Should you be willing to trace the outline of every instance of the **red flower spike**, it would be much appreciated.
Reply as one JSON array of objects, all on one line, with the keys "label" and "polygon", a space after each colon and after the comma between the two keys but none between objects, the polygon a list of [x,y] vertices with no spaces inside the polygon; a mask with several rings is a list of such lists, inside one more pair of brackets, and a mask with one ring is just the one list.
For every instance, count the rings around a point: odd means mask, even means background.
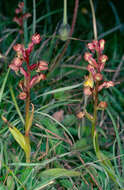
[{"label": "red flower spike", "polygon": [[48,69],[48,65],[47,62],[43,61],[39,61],[38,63],[38,67],[36,71],[37,72],[43,71]]},{"label": "red flower spike", "polygon": [[19,95],[19,99],[24,100],[25,100],[27,96],[26,92],[21,92]]},{"label": "red flower spike", "polygon": [[28,74],[23,67],[20,67],[20,73],[24,75],[26,79],[28,76]]},{"label": "red flower spike", "polygon": [[12,64],[13,64],[18,67],[20,67],[21,66],[23,62],[22,59],[21,59],[17,57],[16,57],[12,60]]},{"label": "red flower spike", "polygon": [[32,42],[35,44],[39,44],[41,40],[40,34],[35,33],[32,37]]},{"label": "red flower spike", "polygon": [[20,26],[22,26],[23,22],[22,18],[20,17],[19,19],[16,15],[13,19],[14,23],[15,22]]}]

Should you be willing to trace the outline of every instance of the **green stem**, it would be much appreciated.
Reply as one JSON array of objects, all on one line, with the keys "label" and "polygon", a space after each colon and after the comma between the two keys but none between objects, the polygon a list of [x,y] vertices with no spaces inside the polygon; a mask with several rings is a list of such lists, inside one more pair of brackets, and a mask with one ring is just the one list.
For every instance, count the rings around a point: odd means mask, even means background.
[{"label": "green stem", "polygon": [[25,81],[26,83],[26,88],[27,96],[26,100],[25,113],[26,114],[25,121],[25,134],[28,135],[29,131],[28,130],[29,116],[30,101],[30,83],[31,77],[30,70],[29,61],[29,57],[26,58],[27,68],[27,76],[25,80],[27,81]]},{"label": "green stem", "polygon": [[63,18],[63,25],[66,25],[67,23],[67,0],[64,0],[64,5]]},{"label": "green stem", "polygon": [[94,39],[97,40],[97,27],[96,22],[95,11],[94,7],[93,2],[94,1],[90,0],[90,4],[92,13],[93,21],[93,27],[94,35]]},{"label": "green stem", "polygon": [[[25,48],[27,46],[28,38],[28,30],[27,23],[27,19],[24,19],[23,28],[24,26],[24,40]],[[24,3],[23,14],[27,13],[26,12],[26,5],[27,1],[25,0],[24,0]]]},{"label": "green stem", "polygon": [[35,0],[33,0],[33,35],[36,31],[36,4]]},{"label": "green stem", "polygon": [[31,78],[30,73],[29,63],[29,59],[28,57],[26,61],[27,63],[27,71],[28,77],[26,78],[26,82],[27,96],[26,100],[25,113],[26,114],[25,117],[25,139],[27,143],[28,151],[26,153],[26,162],[29,163],[30,161],[30,142],[29,131],[28,124],[29,126],[30,115],[29,110],[30,112],[29,108],[30,110],[30,82]]},{"label": "green stem", "polygon": [[94,93],[94,98],[93,96],[94,100],[94,106],[93,119],[94,117],[92,124],[92,136],[94,140],[94,144],[93,142],[94,145],[94,148],[96,152],[96,154],[99,150],[98,137],[96,129],[97,121],[97,112],[98,98],[98,88],[99,84],[97,81]]}]

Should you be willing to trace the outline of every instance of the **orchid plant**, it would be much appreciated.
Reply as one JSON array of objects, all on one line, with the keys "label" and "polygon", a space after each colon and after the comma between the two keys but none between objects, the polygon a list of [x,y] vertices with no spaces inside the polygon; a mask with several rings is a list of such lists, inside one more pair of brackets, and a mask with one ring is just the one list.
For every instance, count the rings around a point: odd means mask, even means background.
[{"label": "orchid plant", "polygon": [[[41,42],[41,38],[40,34],[36,33],[32,36],[31,40],[30,44],[29,42],[27,49],[26,47],[25,49],[23,44],[15,44],[13,48],[16,53],[16,55],[9,66],[18,76],[19,71],[22,76],[23,74],[24,80],[19,81],[19,86],[20,90],[19,99],[25,102],[25,135],[24,135],[15,127],[10,124],[4,116],[3,115],[3,120],[8,124],[10,131],[15,139],[25,152],[26,156],[26,162],[30,162],[30,155],[31,151],[30,142],[30,136],[29,138],[30,129],[32,125],[33,116],[34,112],[34,106],[31,102],[30,97],[31,88],[33,87],[42,80],[46,79],[45,74],[41,73],[41,71],[44,71],[48,69],[48,65],[47,62],[43,61],[37,61],[36,63],[32,64],[30,64],[30,57],[31,53],[33,50],[34,46],[40,43]],[[30,114],[30,105],[32,106],[32,110]]]},{"label": "orchid plant", "polygon": [[[96,127],[98,124],[98,111],[107,108],[107,102],[99,100],[99,93],[100,93],[102,89],[112,87],[115,85],[113,81],[104,81],[103,73],[105,65],[108,59],[107,54],[106,56],[103,52],[105,44],[105,40],[103,39],[99,40],[94,40],[90,43],[87,44],[87,47],[89,51],[85,52],[84,57],[84,59],[87,63],[88,61],[87,71],[89,72],[89,76],[85,76],[85,80],[83,85],[84,97],[85,98],[84,103],[84,108],[83,112],[78,114],[79,117],[81,118],[85,117],[91,122],[92,130],[91,129],[92,132],[93,144],[96,155],[98,159],[99,161],[100,159],[101,164],[104,168],[108,174],[118,187],[119,184],[116,179],[116,175],[113,167],[110,160],[101,151],[99,146],[98,137],[98,132]],[[87,111],[87,102],[89,98],[92,98],[93,102],[93,112],[92,114]]]}]

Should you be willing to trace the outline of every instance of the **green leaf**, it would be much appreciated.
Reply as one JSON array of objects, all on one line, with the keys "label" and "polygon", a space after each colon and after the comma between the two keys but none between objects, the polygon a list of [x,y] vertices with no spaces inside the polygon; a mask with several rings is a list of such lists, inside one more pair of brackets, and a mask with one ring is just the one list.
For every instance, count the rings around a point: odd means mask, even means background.
[{"label": "green leaf", "polygon": [[34,114],[34,106],[35,105],[31,104],[32,106],[32,110],[30,115],[29,116],[28,122],[26,126],[26,132],[29,132],[32,125],[33,118]]},{"label": "green leaf", "polygon": [[73,170],[68,170],[61,168],[52,168],[54,169],[49,169],[45,171],[40,173],[39,176],[43,178],[43,181],[35,188],[33,189],[36,190],[40,190],[49,185],[53,184],[55,181],[53,181],[57,178],[62,177],[74,177],[74,176],[76,177],[81,175],[81,173]]},{"label": "green leaf", "polygon": [[1,184],[0,185],[0,190],[7,190],[5,186]]},{"label": "green leaf", "polygon": [[7,186],[8,190],[14,190],[15,186],[15,183],[12,176],[8,176],[7,181]]},{"label": "green leaf", "polygon": [[81,150],[85,151],[93,147],[91,139],[88,138],[88,139],[84,137],[83,138],[75,142],[77,143],[73,144],[74,145],[70,148],[73,150]]},{"label": "green leaf", "polygon": [[9,127],[9,129],[11,133],[15,139],[24,151],[25,151],[27,157],[28,156],[29,158],[30,152],[30,145],[29,138],[28,137],[24,137],[19,130],[15,127]]},{"label": "green leaf", "polygon": [[80,176],[81,174],[82,173],[73,170],[69,170],[61,168],[52,168],[54,169],[50,169],[46,170],[40,174],[40,176],[45,177],[51,177],[55,179],[56,178],[63,177],[67,177]]}]

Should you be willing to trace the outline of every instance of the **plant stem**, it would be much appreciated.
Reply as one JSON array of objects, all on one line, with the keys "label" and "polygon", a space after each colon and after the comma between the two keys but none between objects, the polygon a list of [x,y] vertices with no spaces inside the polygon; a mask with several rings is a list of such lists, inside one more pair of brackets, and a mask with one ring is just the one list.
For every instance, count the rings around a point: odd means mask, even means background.
[{"label": "plant stem", "polygon": [[[25,48],[27,46],[28,38],[28,30],[27,23],[27,19],[24,19],[23,27],[24,29],[24,40]],[[23,14],[27,13],[26,12],[26,5],[27,1],[25,0],[24,1],[24,5]]]},{"label": "plant stem", "polygon": [[26,61],[27,63],[27,73],[28,75],[26,79],[26,84],[27,96],[26,101],[25,114],[26,114],[25,121],[25,135],[28,136],[29,135],[29,131],[27,131],[27,129],[29,121],[29,115],[30,101],[30,72],[29,63],[29,59],[28,57]]},{"label": "plant stem", "polygon": [[36,29],[36,4],[35,0],[33,0],[33,35],[35,33]]},{"label": "plant stem", "polygon": [[28,75],[26,79],[26,86],[27,96],[26,100],[25,113],[25,139],[28,147],[28,151],[26,153],[26,162],[29,163],[30,161],[30,143],[29,132],[29,128],[28,128],[30,116],[29,114],[30,104],[30,82],[31,78],[30,74],[29,59],[29,58],[28,55],[26,60],[27,66],[27,73]]},{"label": "plant stem", "polygon": [[64,4],[63,17],[63,24],[66,25],[67,23],[67,0],[64,0]]},{"label": "plant stem", "polygon": [[94,1],[90,0],[90,4],[92,13],[93,21],[93,27],[94,35],[94,39],[97,40],[97,27],[96,22],[95,11],[94,7],[93,2]]}]

